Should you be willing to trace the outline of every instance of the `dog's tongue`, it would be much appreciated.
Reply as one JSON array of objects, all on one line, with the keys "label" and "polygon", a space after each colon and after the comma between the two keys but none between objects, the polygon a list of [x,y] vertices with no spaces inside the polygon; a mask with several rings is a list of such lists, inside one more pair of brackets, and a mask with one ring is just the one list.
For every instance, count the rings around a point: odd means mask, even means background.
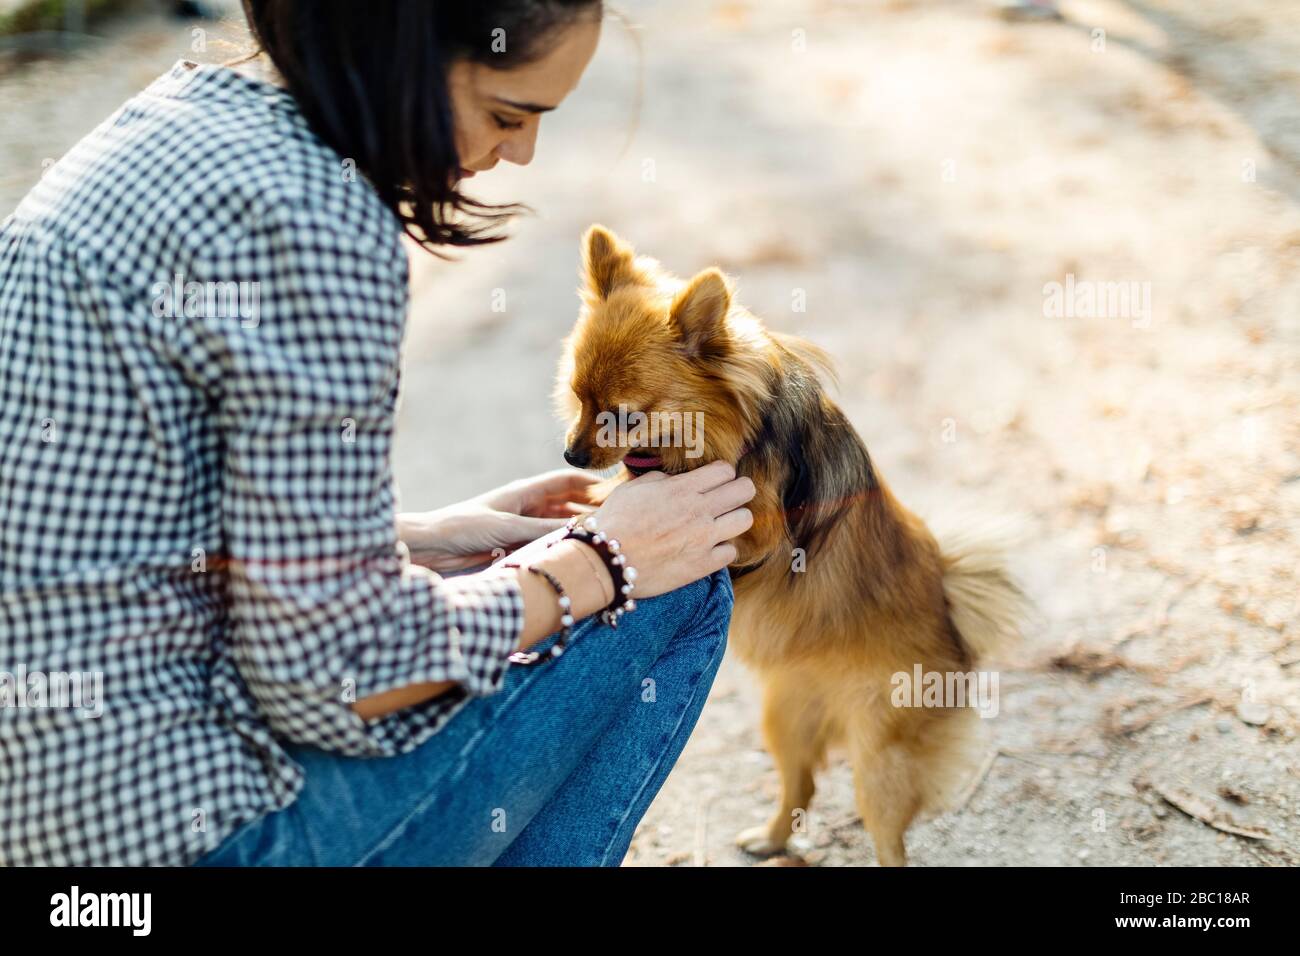
[{"label": "dog's tongue", "polygon": [[660,467],[662,463],[661,458],[656,455],[640,455],[629,453],[624,457],[623,462],[627,467],[642,469],[652,469]]}]

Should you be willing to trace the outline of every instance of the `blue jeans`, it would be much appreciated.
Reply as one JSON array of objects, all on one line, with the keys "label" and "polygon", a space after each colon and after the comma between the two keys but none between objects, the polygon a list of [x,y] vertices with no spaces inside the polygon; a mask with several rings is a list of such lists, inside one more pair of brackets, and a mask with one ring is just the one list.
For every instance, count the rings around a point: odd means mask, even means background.
[{"label": "blue jeans", "polygon": [[[510,666],[499,693],[470,700],[432,737],[407,754],[384,758],[354,758],[303,747],[287,748],[305,772],[305,785],[293,804],[246,824],[196,863],[201,866],[384,865],[618,866],[625,855],[635,829],[681,753],[695,725],[724,654],[734,595],[726,569],[668,593],[645,600],[613,630],[592,615],[575,624],[566,654],[549,664],[533,667]],[[535,647],[553,643],[553,634]]]}]

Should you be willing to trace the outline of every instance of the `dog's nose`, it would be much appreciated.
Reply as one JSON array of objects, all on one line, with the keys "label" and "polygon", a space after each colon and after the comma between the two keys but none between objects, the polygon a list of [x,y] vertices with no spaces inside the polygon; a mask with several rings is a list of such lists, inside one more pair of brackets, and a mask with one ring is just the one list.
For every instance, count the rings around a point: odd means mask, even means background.
[{"label": "dog's nose", "polygon": [[564,458],[570,465],[580,468],[585,468],[590,462],[591,458],[589,452],[579,452],[572,449],[566,448],[564,452]]}]

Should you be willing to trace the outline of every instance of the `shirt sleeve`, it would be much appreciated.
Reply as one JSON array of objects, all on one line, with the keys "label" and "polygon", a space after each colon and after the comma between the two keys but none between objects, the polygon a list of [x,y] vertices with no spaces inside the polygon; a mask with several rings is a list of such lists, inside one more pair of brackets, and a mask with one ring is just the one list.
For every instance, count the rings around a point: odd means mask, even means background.
[{"label": "shirt sleeve", "polygon": [[[425,740],[467,697],[497,692],[523,628],[523,597],[517,580],[509,569],[447,579],[412,563],[397,536],[390,454],[399,386],[401,345],[407,305],[407,263],[400,242],[367,244],[309,210],[295,210],[293,223],[267,220],[199,265],[200,281],[257,283],[241,291],[239,315],[204,316],[202,336],[220,420],[224,476],[221,504],[234,661],[262,716],[274,732],[290,741],[357,756],[403,753]],[[443,681],[458,684],[440,697],[367,722],[350,709],[355,700],[411,684]]]}]

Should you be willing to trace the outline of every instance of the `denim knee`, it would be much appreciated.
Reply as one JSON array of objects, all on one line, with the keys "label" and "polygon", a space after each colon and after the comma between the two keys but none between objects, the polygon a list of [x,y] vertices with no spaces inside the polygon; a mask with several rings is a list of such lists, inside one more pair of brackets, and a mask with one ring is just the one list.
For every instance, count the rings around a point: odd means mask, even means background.
[{"label": "denim knee", "polygon": [[680,633],[696,632],[700,637],[710,637],[720,630],[721,640],[725,640],[734,602],[734,595],[729,571],[725,568],[688,584],[679,589],[685,606],[681,615],[683,626]]}]

